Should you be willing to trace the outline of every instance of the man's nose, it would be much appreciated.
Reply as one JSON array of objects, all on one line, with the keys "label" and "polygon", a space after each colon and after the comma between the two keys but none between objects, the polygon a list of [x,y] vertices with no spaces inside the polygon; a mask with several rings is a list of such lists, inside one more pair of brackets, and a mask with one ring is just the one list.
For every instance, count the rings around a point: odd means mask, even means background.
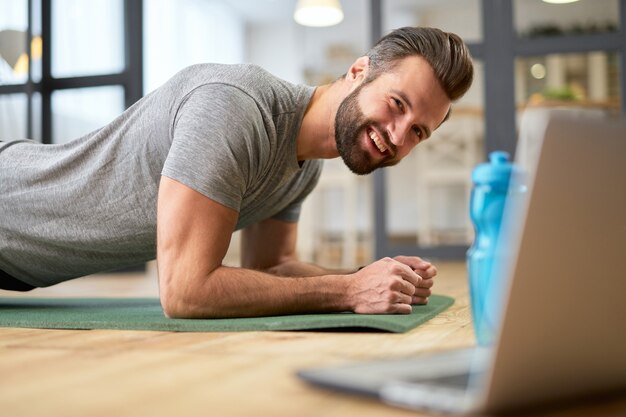
[{"label": "man's nose", "polygon": [[390,139],[393,144],[397,147],[401,147],[407,140],[408,136],[411,132],[411,123],[408,121],[403,119],[396,122],[393,126],[390,132]]}]

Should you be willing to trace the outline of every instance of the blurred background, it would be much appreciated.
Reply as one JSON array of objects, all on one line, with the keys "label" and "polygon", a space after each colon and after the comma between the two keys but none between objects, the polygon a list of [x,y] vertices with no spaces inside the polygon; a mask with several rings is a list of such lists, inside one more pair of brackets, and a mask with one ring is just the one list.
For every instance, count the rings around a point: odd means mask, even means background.
[{"label": "blurred background", "polygon": [[[0,0],[0,139],[30,138],[45,143],[63,143],[104,125],[145,94],[152,91],[183,67],[200,62],[255,63],[290,82],[317,85],[334,81],[381,36],[401,26],[433,26],[459,34],[468,44],[475,60],[475,81],[469,93],[454,105],[451,119],[397,167],[360,177],[350,174],[339,160],[327,161],[318,187],[304,205],[297,249],[302,259],[331,267],[351,268],[387,255],[414,254],[436,260],[463,260],[474,235],[468,214],[471,169],[496,148],[516,152],[520,115],[529,108],[557,108],[608,116],[624,112],[626,38],[622,25],[626,15],[626,0],[581,0],[559,4],[538,0],[320,0],[336,21],[299,23],[293,17],[317,1],[313,0]],[[238,265],[238,237],[236,233],[226,263]]]}]

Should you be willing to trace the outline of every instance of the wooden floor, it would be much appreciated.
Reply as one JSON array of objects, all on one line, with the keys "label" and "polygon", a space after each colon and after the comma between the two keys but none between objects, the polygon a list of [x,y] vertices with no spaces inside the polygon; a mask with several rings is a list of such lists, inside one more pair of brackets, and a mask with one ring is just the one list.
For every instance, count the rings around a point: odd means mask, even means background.
[{"label": "wooden floor", "polygon": [[[0,328],[0,415],[9,417],[32,416],[169,416],[269,416],[274,417],[329,416],[413,416],[418,414],[386,406],[375,401],[316,389],[301,382],[295,375],[297,369],[379,357],[412,355],[437,350],[474,345],[469,308],[464,264],[440,264],[436,292],[453,296],[457,301],[450,309],[413,331],[403,334],[371,332],[279,332],[189,333],[95,330],[85,331]],[[153,272],[139,275],[94,276],[25,294],[29,296],[157,296],[157,285]],[[625,407],[610,404],[553,412],[549,416],[624,416]]]}]

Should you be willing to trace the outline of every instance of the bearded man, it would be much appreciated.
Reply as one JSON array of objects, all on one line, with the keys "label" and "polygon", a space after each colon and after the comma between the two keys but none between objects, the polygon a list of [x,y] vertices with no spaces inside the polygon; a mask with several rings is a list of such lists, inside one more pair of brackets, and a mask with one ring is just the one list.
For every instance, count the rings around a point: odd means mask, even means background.
[{"label": "bearded man", "polygon": [[[413,256],[380,259],[356,271],[339,273],[299,261],[296,255],[297,222],[302,202],[317,184],[323,159],[341,157],[349,169],[359,176],[399,162],[448,118],[452,103],[469,89],[474,73],[469,51],[457,35],[432,28],[406,27],[393,31],[352,64],[345,75],[331,84],[315,87],[290,84],[253,65],[196,64],[181,71],[161,87],[143,98],[106,126],[63,145],[45,145],[25,139],[0,143],[0,289],[26,291],[94,273],[157,259],[160,297],[165,316],[180,318],[244,317],[312,312],[411,313],[411,305],[427,303],[436,273],[435,265]],[[239,269],[222,265],[232,234],[242,229],[242,257]]]}]

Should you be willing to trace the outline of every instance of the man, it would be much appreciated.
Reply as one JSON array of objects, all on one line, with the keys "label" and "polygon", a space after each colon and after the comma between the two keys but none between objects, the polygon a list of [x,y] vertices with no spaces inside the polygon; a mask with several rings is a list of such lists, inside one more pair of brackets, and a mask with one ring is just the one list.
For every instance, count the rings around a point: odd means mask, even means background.
[{"label": "man", "polygon": [[[68,279],[153,259],[156,253],[161,303],[167,316],[182,318],[255,316],[309,312],[352,311],[358,313],[410,313],[412,304],[427,303],[436,268],[417,257],[383,258],[353,273],[339,274],[297,260],[295,248],[299,207],[318,181],[322,159],[340,156],[356,175],[398,163],[448,117],[451,104],[468,90],[473,76],[471,57],[458,36],[429,28],[401,28],[387,35],[365,56],[358,58],[339,81],[316,88],[292,85],[250,65],[195,65],[180,72],[162,87],[143,98],[107,126],[64,145],[43,145],[28,141],[0,142],[0,288],[22,290],[52,285]],[[221,265],[234,230],[242,229],[242,268]]]}]

